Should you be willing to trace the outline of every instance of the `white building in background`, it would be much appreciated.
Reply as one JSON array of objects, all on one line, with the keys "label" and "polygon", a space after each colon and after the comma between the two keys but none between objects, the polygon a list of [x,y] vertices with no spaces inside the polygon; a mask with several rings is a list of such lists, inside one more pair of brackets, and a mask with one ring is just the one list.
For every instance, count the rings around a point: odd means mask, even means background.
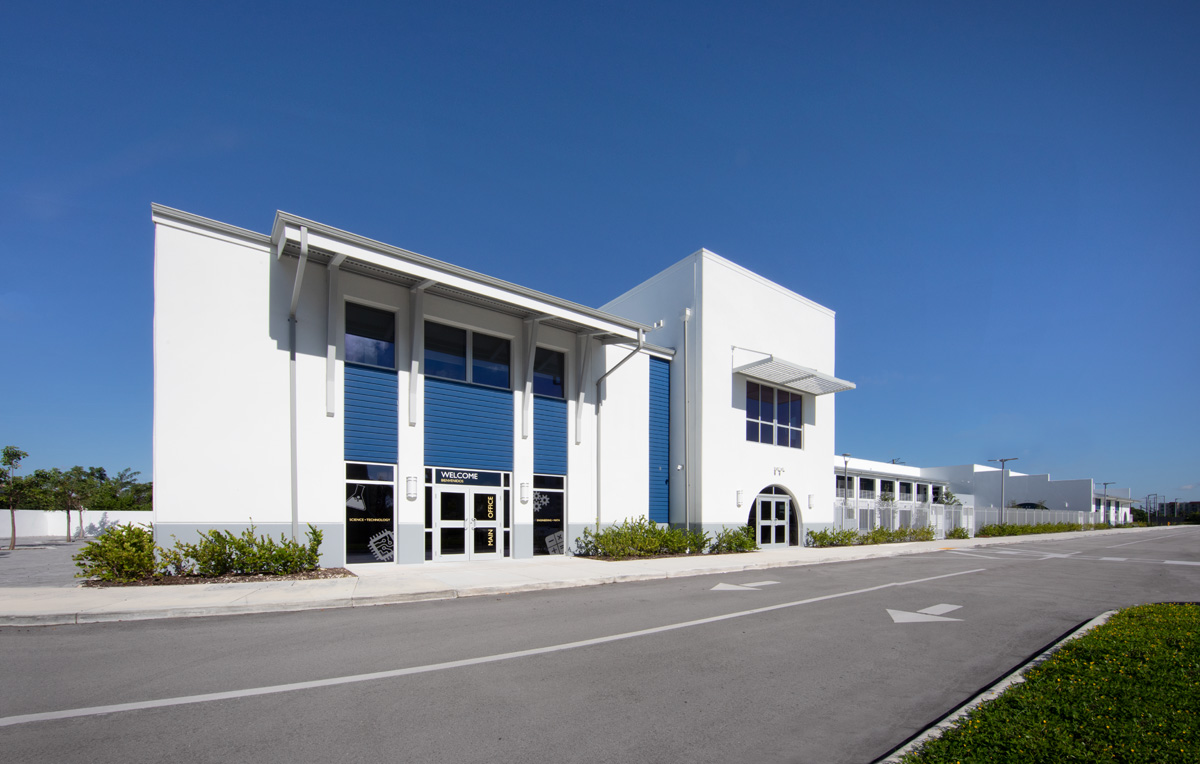
[{"label": "white building in background", "polygon": [[762,545],[801,544],[806,529],[834,526],[834,489],[827,476],[834,435],[834,393],[854,387],[833,376],[835,324],[833,312],[707,251],[699,251],[597,310],[282,212],[265,235],[155,204],[154,429],[155,528],[160,541],[215,528],[302,536],[308,523],[324,532],[322,564],[493,559],[567,553],[583,529],[639,517],[712,530],[752,523]]},{"label": "white building in background", "polygon": [[[1121,524],[1131,522],[1132,501],[1129,489],[1097,490],[1092,479],[1052,480],[1047,474],[1031,475],[1009,469],[1002,480],[1001,468],[973,464],[939,467],[922,467],[835,456],[833,460],[838,506],[842,511],[841,527],[854,527],[863,530],[889,524],[888,512],[897,512],[895,523],[906,525],[909,517],[920,519],[930,512],[940,514],[933,523],[942,530],[958,527],[974,528],[1001,521],[1000,507],[1004,507],[1003,521],[1011,523],[1037,522],[1038,512],[1051,511],[1053,521],[1087,524]],[[946,491],[953,494],[961,509],[938,507]]]}]

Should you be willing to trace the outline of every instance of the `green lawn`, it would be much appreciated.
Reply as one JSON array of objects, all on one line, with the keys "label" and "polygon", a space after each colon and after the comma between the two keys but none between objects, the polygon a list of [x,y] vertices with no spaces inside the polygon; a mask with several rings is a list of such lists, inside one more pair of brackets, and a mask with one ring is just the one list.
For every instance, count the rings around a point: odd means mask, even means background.
[{"label": "green lawn", "polygon": [[1156,764],[1200,762],[1200,604],[1162,604],[1133,607],[1115,614],[1106,624],[1071,642],[995,700],[978,707],[945,734],[902,760],[908,764],[979,763],[1142,762]]}]

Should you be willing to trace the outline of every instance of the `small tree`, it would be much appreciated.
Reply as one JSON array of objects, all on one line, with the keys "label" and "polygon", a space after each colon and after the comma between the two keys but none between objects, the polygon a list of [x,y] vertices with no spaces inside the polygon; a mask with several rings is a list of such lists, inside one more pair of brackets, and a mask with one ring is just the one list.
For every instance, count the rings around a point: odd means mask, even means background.
[{"label": "small tree", "polygon": [[17,536],[16,517],[16,496],[17,492],[16,471],[23,459],[27,458],[28,454],[15,446],[5,446],[0,454],[0,484],[7,496],[9,505],[11,521],[11,533],[9,550],[15,549]]},{"label": "small tree", "polygon": [[948,490],[943,491],[935,503],[941,504],[949,506],[956,505],[960,503],[956,495],[947,489]]},{"label": "small tree", "polygon": [[73,537],[71,526],[71,511],[78,511],[80,518],[80,528],[82,532],[82,511],[101,484],[107,480],[107,476],[103,468],[94,468],[86,469],[77,465],[66,471],[62,471],[56,468],[49,472],[49,483],[52,494],[52,508],[66,513],[67,523],[67,541],[71,541]]}]

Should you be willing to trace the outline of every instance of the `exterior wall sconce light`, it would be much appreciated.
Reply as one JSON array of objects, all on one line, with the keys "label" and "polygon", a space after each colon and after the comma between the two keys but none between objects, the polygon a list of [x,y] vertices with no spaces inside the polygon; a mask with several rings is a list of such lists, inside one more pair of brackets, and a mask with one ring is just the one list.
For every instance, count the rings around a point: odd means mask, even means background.
[{"label": "exterior wall sconce light", "polygon": [[808,494],[808,508],[811,509],[814,507],[814,495],[812,494]]},{"label": "exterior wall sconce light", "polygon": [[741,490],[736,490],[736,502],[738,507],[742,507],[744,498],[744,492]]},{"label": "exterior wall sconce light", "polygon": [[526,482],[520,484],[520,502],[523,504],[528,504],[530,499],[530,484]]},{"label": "exterior wall sconce light", "polygon": [[406,498],[410,501],[415,501],[418,496],[418,478],[414,476],[408,476],[406,479]]}]

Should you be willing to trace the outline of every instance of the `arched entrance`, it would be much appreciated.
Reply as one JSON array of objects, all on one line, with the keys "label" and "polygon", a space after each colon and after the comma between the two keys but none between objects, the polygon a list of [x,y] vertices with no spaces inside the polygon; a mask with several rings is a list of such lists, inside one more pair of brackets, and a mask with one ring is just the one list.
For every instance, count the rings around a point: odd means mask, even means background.
[{"label": "arched entrance", "polygon": [[772,485],[761,490],[755,498],[747,523],[755,529],[755,537],[760,547],[778,547],[799,545],[800,541],[799,517],[792,497],[783,487]]}]

